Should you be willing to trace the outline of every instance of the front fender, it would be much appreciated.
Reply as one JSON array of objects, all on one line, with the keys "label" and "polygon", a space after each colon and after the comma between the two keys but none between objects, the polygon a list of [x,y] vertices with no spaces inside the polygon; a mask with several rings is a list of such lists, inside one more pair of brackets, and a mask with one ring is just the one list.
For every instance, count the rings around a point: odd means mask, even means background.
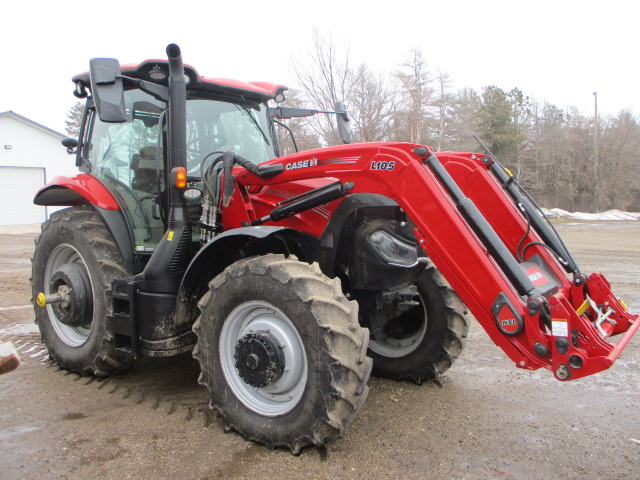
[{"label": "front fender", "polygon": [[192,323],[196,320],[198,313],[197,302],[206,292],[210,281],[227,267],[239,259],[258,254],[275,253],[296,254],[300,258],[304,257],[303,250],[297,238],[301,233],[289,228],[276,226],[260,226],[232,229],[217,236],[200,249],[189,265],[181,283],[176,308],[176,324]]}]

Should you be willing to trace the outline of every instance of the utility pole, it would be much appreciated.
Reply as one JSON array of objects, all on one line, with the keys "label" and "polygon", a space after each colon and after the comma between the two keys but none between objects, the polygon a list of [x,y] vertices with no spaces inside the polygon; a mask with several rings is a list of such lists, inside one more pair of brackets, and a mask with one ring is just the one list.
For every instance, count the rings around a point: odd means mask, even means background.
[{"label": "utility pole", "polygon": [[597,92],[593,92],[594,97],[595,101],[594,124],[594,158],[595,180],[595,213],[599,213],[600,181],[599,168],[598,145],[598,111]]}]

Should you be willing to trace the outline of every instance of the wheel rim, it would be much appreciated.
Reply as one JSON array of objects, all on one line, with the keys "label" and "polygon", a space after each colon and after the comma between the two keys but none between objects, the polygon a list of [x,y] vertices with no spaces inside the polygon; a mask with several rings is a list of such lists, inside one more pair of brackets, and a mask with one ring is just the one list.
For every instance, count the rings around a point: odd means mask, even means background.
[{"label": "wheel rim", "polygon": [[[405,328],[401,328],[402,332],[400,334],[389,331],[386,326],[376,337],[372,335],[369,341],[369,349],[374,352],[382,356],[392,358],[398,358],[408,355],[417,349],[420,345],[426,333],[428,324],[425,303],[421,295],[419,295],[419,305],[404,314],[413,316],[403,322],[413,322],[413,327]],[[404,320],[396,320],[393,324],[400,324]]]},{"label": "wheel rim", "polygon": [[[93,294],[93,288],[91,278],[86,267],[86,263],[78,251],[70,245],[64,244],[58,246],[50,255],[45,269],[44,280],[44,290],[45,294],[56,293],[51,291],[51,281],[54,274],[57,271],[64,265],[73,264],[79,265],[86,274],[89,280],[92,294]],[[90,335],[91,331],[91,324],[87,327],[83,326],[73,326],[67,325],[60,320],[51,304],[48,304],[46,307],[49,318],[54,329],[58,337],[66,344],[72,347],[80,347],[86,342]]]},{"label": "wheel rim", "polygon": [[[234,394],[249,410],[264,416],[275,416],[282,415],[292,410],[299,402],[304,392],[307,379],[307,359],[302,340],[294,325],[284,313],[269,303],[257,301],[245,303],[235,308],[226,319],[220,335],[219,348],[222,370],[228,385]],[[262,388],[252,386],[241,378],[235,364],[236,346],[240,339],[256,332],[266,332],[277,341],[284,354],[285,364],[283,373],[277,380]]]}]

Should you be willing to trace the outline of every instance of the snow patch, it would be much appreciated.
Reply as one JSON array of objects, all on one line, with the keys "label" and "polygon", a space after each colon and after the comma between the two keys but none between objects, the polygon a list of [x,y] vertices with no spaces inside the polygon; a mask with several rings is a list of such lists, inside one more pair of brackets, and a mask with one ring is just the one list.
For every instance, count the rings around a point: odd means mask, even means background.
[{"label": "snow patch", "polygon": [[28,309],[33,308],[33,305],[29,304],[29,305],[16,306],[6,307],[0,307],[0,311],[19,310],[24,309]]},{"label": "snow patch", "polygon": [[39,334],[39,329],[35,323],[28,323],[26,324],[14,324],[4,328],[0,328],[0,335],[24,335]]},{"label": "snow patch", "polygon": [[625,212],[618,210],[610,210],[600,213],[596,213],[570,212],[558,208],[548,209],[543,208],[544,213],[550,218],[590,221],[633,221],[640,220],[640,212]]}]

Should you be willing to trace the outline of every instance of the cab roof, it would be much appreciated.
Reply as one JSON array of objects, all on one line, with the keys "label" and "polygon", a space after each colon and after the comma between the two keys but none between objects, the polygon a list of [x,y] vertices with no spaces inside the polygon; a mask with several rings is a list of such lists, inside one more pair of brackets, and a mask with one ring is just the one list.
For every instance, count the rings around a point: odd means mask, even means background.
[{"label": "cab roof", "polygon": [[[212,95],[235,96],[250,100],[262,102],[274,99],[277,93],[287,90],[286,86],[272,83],[259,81],[247,82],[224,78],[213,78],[201,76],[192,66],[184,64],[185,75],[189,78],[187,85],[187,93],[188,97],[198,96],[199,92],[204,96]],[[167,86],[169,70],[167,60],[158,60],[150,59],[137,64],[126,64],[121,66],[122,75],[147,81]],[[74,76],[71,80],[75,83],[82,82],[86,88],[90,88],[89,71]]]}]

